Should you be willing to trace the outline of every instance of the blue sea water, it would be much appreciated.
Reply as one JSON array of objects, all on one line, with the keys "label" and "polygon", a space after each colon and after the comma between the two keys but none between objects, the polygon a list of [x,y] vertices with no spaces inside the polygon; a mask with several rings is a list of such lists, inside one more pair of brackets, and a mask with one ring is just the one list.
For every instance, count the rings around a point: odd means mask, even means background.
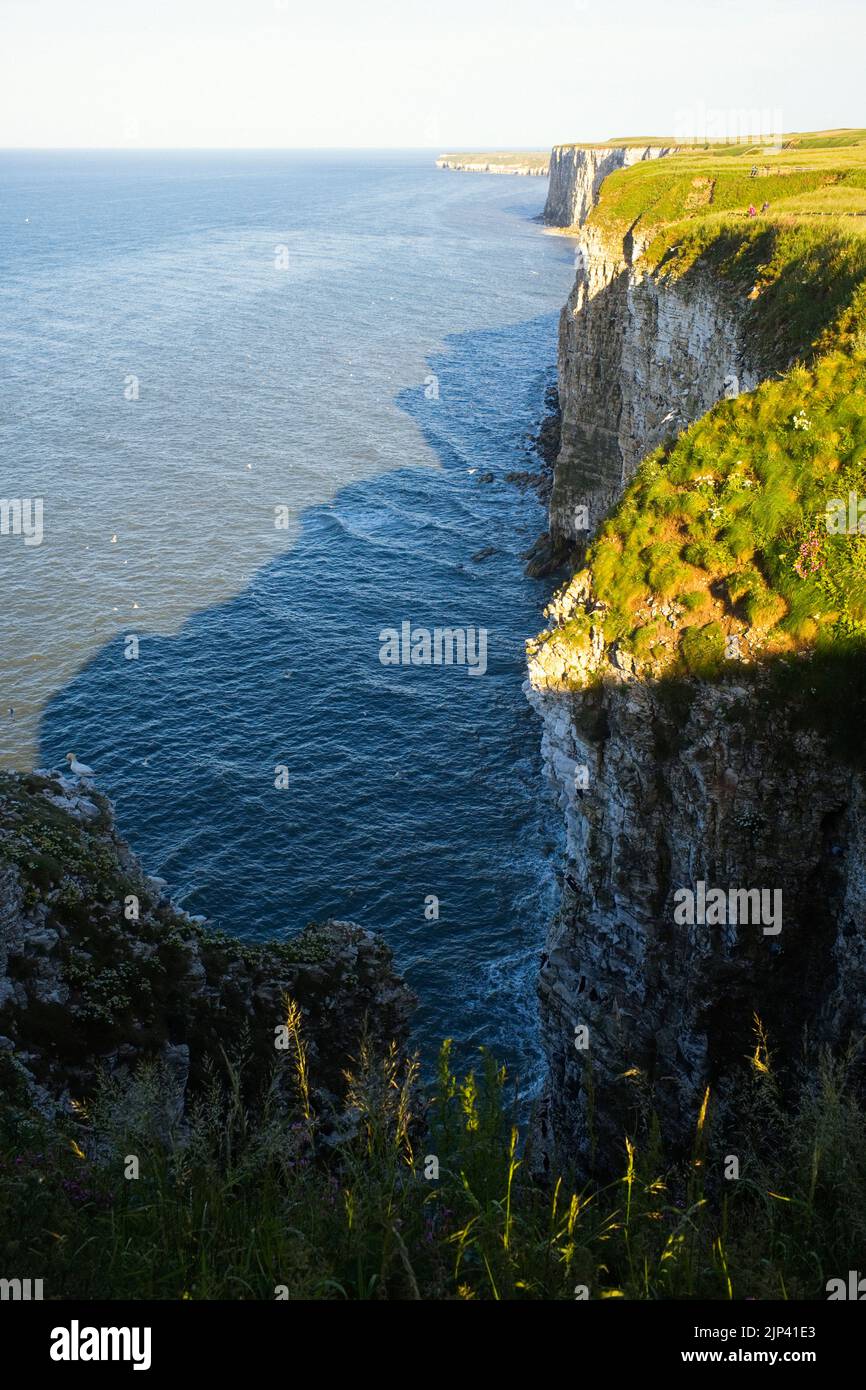
[{"label": "blue sea water", "polygon": [[[350,918],[384,933],[420,999],[415,1035],[428,1057],[442,1036],[495,1049],[530,1083],[537,1072],[534,977],[545,924],[554,902],[554,820],[542,794],[538,726],[522,694],[524,638],[537,629],[548,586],[524,577],[520,555],[545,525],[538,501],[504,481],[508,471],[535,466],[525,439],[539,421],[554,365],[557,315],[574,275],[568,243],[538,228],[544,181],[437,171],[431,154],[173,153],[0,155],[0,411],[4,496],[44,498],[44,543],[0,537],[0,753],[6,766],[61,766],[67,750],[94,767],[132,845],[181,905],[240,935],[265,939],[327,916]],[[459,666],[383,666],[378,633],[408,620],[415,626],[487,629],[487,673],[475,676]],[[424,915],[428,894],[439,899],[439,920]],[[275,526],[276,508],[288,508],[289,529]]]}]

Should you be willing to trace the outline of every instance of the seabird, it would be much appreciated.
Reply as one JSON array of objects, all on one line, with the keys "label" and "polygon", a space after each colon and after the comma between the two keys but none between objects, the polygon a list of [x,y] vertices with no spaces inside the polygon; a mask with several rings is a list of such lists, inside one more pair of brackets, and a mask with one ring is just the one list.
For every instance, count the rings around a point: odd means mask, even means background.
[{"label": "seabird", "polygon": [[88,766],[78,762],[74,753],[71,752],[66,755],[66,760],[69,765],[69,769],[71,773],[81,779],[91,778],[95,776],[93,769]]}]

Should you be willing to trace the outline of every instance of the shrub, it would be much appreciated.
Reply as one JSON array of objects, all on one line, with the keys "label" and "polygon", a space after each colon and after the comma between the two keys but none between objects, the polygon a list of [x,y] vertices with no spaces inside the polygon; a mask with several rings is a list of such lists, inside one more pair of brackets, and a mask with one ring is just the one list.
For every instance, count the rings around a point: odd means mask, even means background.
[{"label": "shrub", "polygon": [[[579,1283],[592,1299],[826,1298],[826,1279],[857,1265],[866,1241],[866,1117],[856,1095],[857,1054],[809,1053],[812,1063],[781,1078],[760,1023],[724,1113],[708,1089],[697,1115],[691,1153],[669,1151],[647,1090],[642,1127],[624,1132],[621,1175],[611,1181],[564,1172],[539,1185],[530,1174],[504,1070],[483,1050],[478,1068],[458,1078],[445,1042],[430,1086],[419,1087],[416,1063],[391,1049],[376,1056],[364,1045],[348,1082],[348,1110],[338,1132],[305,1085],[304,1038],[295,1019],[294,1046],[286,1055],[291,1078],[274,1078],[253,1107],[246,1104],[242,1053],[209,1068],[181,1126],[166,1103],[168,1079],[156,1065],[107,1081],[73,1116],[52,1122],[28,1106],[19,1087],[0,1103],[0,1243],[8,1266],[45,1280],[46,1297],[83,1299],[266,1299],[408,1299],[573,1300]],[[740,1155],[740,1181],[720,1182],[726,1153]],[[138,1158],[138,1178],[125,1177],[130,1153]]]},{"label": "shrub", "polygon": [[719,673],[725,656],[725,631],[717,620],[700,627],[690,627],[684,632],[682,640],[682,651],[689,673],[703,679],[711,678]]}]

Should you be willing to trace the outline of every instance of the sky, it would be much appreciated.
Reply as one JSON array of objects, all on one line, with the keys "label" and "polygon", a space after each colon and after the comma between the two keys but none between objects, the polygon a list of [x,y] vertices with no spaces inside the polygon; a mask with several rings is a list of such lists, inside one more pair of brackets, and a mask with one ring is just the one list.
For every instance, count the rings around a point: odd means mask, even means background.
[{"label": "sky", "polygon": [[329,148],[546,149],[555,144],[633,135],[737,134],[752,112],[762,115],[762,133],[866,124],[863,59],[866,42],[866,5],[856,0],[655,0],[651,6],[636,0],[364,0],[14,0],[0,0],[0,148]]}]

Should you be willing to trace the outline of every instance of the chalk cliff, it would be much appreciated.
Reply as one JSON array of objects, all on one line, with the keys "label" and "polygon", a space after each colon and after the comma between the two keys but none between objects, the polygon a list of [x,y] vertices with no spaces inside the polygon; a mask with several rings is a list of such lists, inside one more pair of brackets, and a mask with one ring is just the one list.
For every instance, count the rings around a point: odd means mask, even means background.
[{"label": "chalk cliff", "polygon": [[643,456],[703,413],[726,393],[751,389],[759,379],[744,330],[745,306],[713,278],[699,274],[674,282],[665,271],[642,263],[645,240],[641,233],[613,236],[604,227],[584,224],[597,203],[603,181],[612,172],[673,153],[673,146],[589,147],[560,146],[552,150],[549,192],[544,217],[552,225],[578,228],[575,253],[576,280],[560,320],[559,391],[562,420],[562,441],[550,506],[550,541],[553,554],[587,539]]},{"label": "chalk cliff", "polygon": [[[527,695],[542,720],[544,766],[567,830],[561,906],[549,928],[538,985],[548,1074],[538,1125],[542,1149],[558,1163],[620,1172],[625,1141],[654,1109],[669,1140],[687,1145],[707,1085],[724,1104],[733,1074],[750,1047],[756,1014],[787,1058],[797,1057],[807,1027],[813,1042],[837,1043],[866,1028],[866,787],[857,765],[808,723],[796,698],[780,698],[756,664],[715,679],[659,678],[608,631],[590,570],[582,570],[561,590],[549,607],[547,631],[528,645]],[[666,260],[644,255],[651,236],[640,228],[619,236],[603,218],[589,218],[607,170],[601,152],[562,147],[552,153],[547,218],[559,225],[578,223],[575,284],[561,319],[559,350],[561,438],[550,505],[550,555],[579,556],[643,458],[728,396],[750,391],[767,375],[741,279],[718,276],[700,256],[685,275],[672,275]],[[698,884],[779,890],[784,907],[782,930],[765,932],[761,923],[676,924],[675,895]],[[652,613],[660,629],[678,622],[676,610],[653,596]]]},{"label": "chalk cliff", "polygon": [[611,173],[645,160],[659,158],[671,153],[675,147],[658,145],[588,146],[563,145],[554,147],[550,155],[548,195],[542,217],[550,225],[563,228],[582,225],[597,201],[602,182]]},{"label": "chalk cliff", "polygon": [[521,176],[547,176],[549,169],[548,161],[540,156],[510,156],[459,154],[457,155],[444,155],[436,160],[436,168],[456,171],[501,174],[511,174]]},{"label": "chalk cliff", "polygon": [[586,540],[646,454],[704,413],[728,392],[747,391],[757,384],[758,376],[745,330],[746,304],[707,274],[697,273],[676,281],[641,262],[642,243],[637,238],[618,244],[602,231],[588,225],[577,244],[575,284],[560,319],[559,390],[562,414],[562,441],[550,506],[550,530],[554,545]]},{"label": "chalk cliff", "polygon": [[[549,928],[539,986],[548,1076],[541,1128],[547,1148],[586,1166],[618,1166],[625,1132],[634,1133],[650,1097],[668,1140],[687,1145],[707,1084],[724,1101],[730,1081],[751,1047],[753,1018],[757,1014],[784,1057],[798,1057],[807,1024],[813,1041],[841,1041],[866,1027],[866,872],[866,808],[862,778],[784,710],[764,707],[752,684],[717,686],[695,682],[656,686],[629,678],[609,656],[605,683],[568,696],[548,690],[545,658],[530,660],[530,699],[543,720],[543,758],[568,830],[560,912]],[[676,925],[674,892],[698,883],[763,887],[781,892],[781,931],[755,923]],[[588,1028],[587,1048],[578,1047],[580,1027]]]}]

